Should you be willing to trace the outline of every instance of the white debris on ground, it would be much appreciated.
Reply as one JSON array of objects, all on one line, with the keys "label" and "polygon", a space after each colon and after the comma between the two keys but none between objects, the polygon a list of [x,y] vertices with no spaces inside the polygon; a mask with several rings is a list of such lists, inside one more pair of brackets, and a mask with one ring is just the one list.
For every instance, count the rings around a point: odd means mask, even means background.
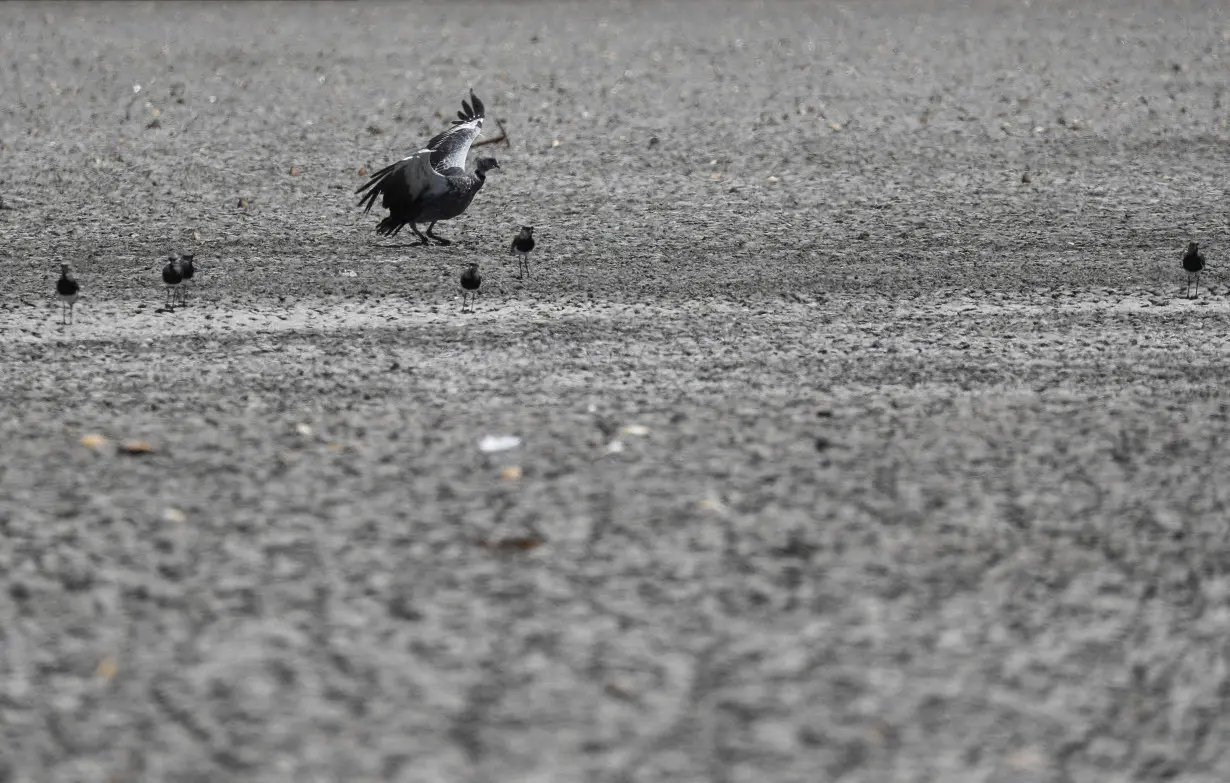
[{"label": "white debris on ground", "polygon": [[479,443],[479,449],[485,453],[490,453],[510,450],[520,446],[521,442],[519,437],[508,435],[487,435],[482,438]]}]

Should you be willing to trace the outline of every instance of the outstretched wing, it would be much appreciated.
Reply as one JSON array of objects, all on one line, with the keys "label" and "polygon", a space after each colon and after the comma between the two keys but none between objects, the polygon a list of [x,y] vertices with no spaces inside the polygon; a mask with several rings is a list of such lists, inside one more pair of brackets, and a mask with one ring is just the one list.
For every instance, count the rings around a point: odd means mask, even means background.
[{"label": "outstretched wing", "polygon": [[367,192],[359,201],[367,213],[379,197],[383,196],[383,206],[394,212],[407,211],[413,203],[429,198],[449,192],[449,175],[463,175],[470,146],[481,131],[485,115],[485,106],[471,91],[469,102],[462,100],[463,110],[458,112],[458,120],[453,121],[453,127],[433,137],[425,148],[371,175],[368,183],[356,190],[356,194]]},{"label": "outstretched wing", "polygon": [[434,154],[431,149],[423,149],[373,174],[367,183],[356,190],[356,194],[368,191],[360,200],[359,204],[364,206],[365,213],[369,211],[379,196],[383,195],[383,206],[399,213],[424,198],[429,198],[448,192],[449,186],[447,178],[433,168],[432,161]]},{"label": "outstretched wing", "polygon": [[470,102],[462,101],[463,111],[458,112],[458,120],[453,121],[453,126],[432,138],[427,145],[427,149],[432,151],[431,164],[439,173],[452,168],[464,168],[470,147],[481,131],[485,117],[485,108],[482,102],[470,91]]}]

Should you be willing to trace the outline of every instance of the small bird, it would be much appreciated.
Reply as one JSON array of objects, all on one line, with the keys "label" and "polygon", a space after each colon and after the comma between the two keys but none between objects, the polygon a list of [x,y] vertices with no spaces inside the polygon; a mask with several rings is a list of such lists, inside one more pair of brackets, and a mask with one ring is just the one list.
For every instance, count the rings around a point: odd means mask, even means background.
[{"label": "small bird", "polygon": [[167,295],[166,304],[167,309],[173,309],[178,294],[177,287],[183,280],[183,270],[180,261],[172,254],[168,259],[168,263],[162,268],[162,278],[167,287],[166,292]]},{"label": "small bird", "polygon": [[[435,235],[433,229],[436,222],[452,219],[462,214],[485,183],[487,171],[500,168],[495,158],[478,157],[473,175],[464,170],[471,145],[481,131],[485,117],[485,105],[470,91],[470,102],[462,101],[463,108],[453,126],[432,138],[425,148],[371,175],[369,182],[356,190],[356,194],[367,192],[359,201],[368,213],[378,197],[383,196],[382,205],[391,213],[377,225],[377,234],[394,236],[407,224],[424,245],[429,245],[429,238],[442,245],[451,244],[451,240]],[[425,236],[416,225],[423,222],[429,223]]]},{"label": "small bird", "polygon": [[528,254],[535,248],[535,241],[533,237],[534,228],[530,226],[522,226],[519,232],[513,239],[510,252],[518,255],[518,264],[519,280],[523,275],[523,268],[525,276],[529,274]]},{"label": "small bird", "polygon": [[180,255],[180,263],[182,278],[185,284],[184,288],[180,289],[181,303],[186,306],[187,290],[187,282],[193,279],[196,271],[196,267],[194,263],[194,254]]},{"label": "small bird", "polygon": [[[1189,242],[1187,250],[1182,259],[1182,264],[1187,273],[1187,283],[1188,287],[1187,298],[1198,298],[1199,280],[1200,273],[1205,267],[1205,258],[1200,254],[1197,242]],[[1192,282],[1194,276],[1195,282],[1195,297],[1192,293]]]},{"label": "small bird", "polygon": [[477,298],[482,281],[478,263],[470,263],[460,277],[460,284],[463,296],[462,309],[464,312],[468,299],[472,310],[474,301]]},{"label": "small bird", "polygon": [[61,275],[57,282],[56,288],[58,297],[63,304],[62,311],[62,324],[73,322],[73,307],[78,298],[79,290],[79,285],[72,273],[69,264],[65,263],[61,265]]}]

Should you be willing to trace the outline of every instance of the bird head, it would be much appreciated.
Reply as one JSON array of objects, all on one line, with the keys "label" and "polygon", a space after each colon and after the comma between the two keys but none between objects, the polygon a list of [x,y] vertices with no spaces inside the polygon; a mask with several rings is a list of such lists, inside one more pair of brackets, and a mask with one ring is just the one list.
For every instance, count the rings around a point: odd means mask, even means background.
[{"label": "bird head", "polygon": [[520,234],[522,238],[532,238],[534,227],[530,226],[522,226],[520,230]]},{"label": "bird head", "polygon": [[472,262],[467,265],[467,272],[476,274],[479,270],[479,263],[476,262]]},{"label": "bird head", "polygon": [[62,274],[67,274],[70,268],[68,263],[61,263],[60,266]]},{"label": "bird head", "polygon": [[477,173],[484,173],[489,170],[501,168],[500,167],[496,159],[491,157],[481,157],[476,160],[476,169]]},{"label": "bird head", "polygon": [[1198,243],[1194,242],[1189,242],[1188,247],[1188,253],[1194,253],[1198,251]]}]

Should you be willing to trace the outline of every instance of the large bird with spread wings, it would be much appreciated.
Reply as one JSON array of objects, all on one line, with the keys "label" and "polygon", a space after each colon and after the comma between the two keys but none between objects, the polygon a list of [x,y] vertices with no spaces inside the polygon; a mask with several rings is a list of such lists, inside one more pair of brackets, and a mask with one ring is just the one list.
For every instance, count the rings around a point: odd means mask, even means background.
[{"label": "large bird with spread wings", "polygon": [[[464,101],[453,126],[432,138],[425,148],[373,174],[368,182],[355,193],[366,192],[359,201],[368,213],[378,197],[383,196],[382,204],[391,213],[376,227],[379,235],[395,235],[407,224],[425,246],[429,238],[444,246],[452,242],[433,233],[435,222],[456,218],[465,211],[486,180],[486,172],[500,167],[493,157],[479,157],[473,174],[465,171],[467,156],[484,123],[484,104],[470,91],[470,102]],[[425,234],[419,230],[418,223],[429,223]]]}]

